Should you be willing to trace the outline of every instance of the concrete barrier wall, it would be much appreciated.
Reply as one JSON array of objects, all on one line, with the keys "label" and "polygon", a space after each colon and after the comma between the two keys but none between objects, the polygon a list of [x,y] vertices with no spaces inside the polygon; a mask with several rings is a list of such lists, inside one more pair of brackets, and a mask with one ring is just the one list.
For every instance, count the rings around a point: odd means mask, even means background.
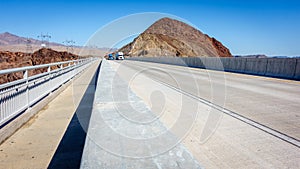
[{"label": "concrete barrier wall", "polygon": [[296,59],[296,66],[294,75],[293,79],[297,79],[298,81],[300,78],[300,58],[298,59]]},{"label": "concrete barrier wall", "polygon": [[287,58],[289,59],[272,59],[268,60],[268,62],[266,74],[267,76],[271,76],[287,78],[294,78],[296,74],[295,75],[297,64],[297,59],[291,58]]},{"label": "concrete barrier wall", "polygon": [[274,77],[281,78],[289,79],[300,80],[300,58],[228,58],[206,57],[187,57],[183,58],[175,57],[132,57],[126,59],[131,60],[150,62],[160,63],[167,64],[190,67],[224,71],[257,75]]},{"label": "concrete barrier wall", "polygon": [[220,58],[227,64],[224,64],[224,70],[227,71],[233,72],[242,73],[245,71],[246,65],[246,59],[242,58],[237,58],[233,59],[229,58]]},{"label": "concrete barrier wall", "polygon": [[268,59],[266,58],[246,58],[245,67],[244,71],[243,72],[245,73],[259,75],[265,75],[267,67],[268,61]]}]

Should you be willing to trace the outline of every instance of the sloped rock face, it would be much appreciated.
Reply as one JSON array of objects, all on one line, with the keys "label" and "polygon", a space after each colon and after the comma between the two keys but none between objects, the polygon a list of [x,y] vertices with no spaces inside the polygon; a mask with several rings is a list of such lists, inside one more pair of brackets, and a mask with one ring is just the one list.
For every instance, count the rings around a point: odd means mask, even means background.
[{"label": "sloped rock face", "polygon": [[[20,67],[37,65],[51,63],[65,61],[71,60],[75,60],[79,58],[78,56],[67,52],[58,52],[51,49],[45,48],[43,48],[31,54],[19,52],[1,52],[0,50],[0,70]],[[22,78],[22,72],[21,72],[16,73],[3,75],[0,75],[0,84],[17,80]],[[29,72],[29,76],[41,73],[47,71],[46,67],[45,69],[37,69]],[[52,67],[52,69],[58,68],[56,67]]]},{"label": "sloped rock face", "polygon": [[130,56],[178,56],[182,57],[205,56],[209,56],[213,57],[217,56],[222,57],[230,57],[232,56],[228,48],[214,38],[212,38],[196,29],[182,22],[173,19],[167,18],[162,18],[156,22],[136,38],[129,44],[123,47],[119,50]]},{"label": "sloped rock face", "polygon": [[192,48],[192,47],[185,43],[181,41],[174,38],[169,37],[165,35],[159,34],[151,34],[143,33],[131,44],[126,46],[122,49],[120,49],[131,56],[187,56],[195,56],[196,54]]},{"label": "sloped rock face", "polygon": [[65,61],[70,60],[78,59],[78,56],[67,52],[59,52],[51,49],[45,48],[43,48],[33,53],[31,56],[33,64],[34,65],[45,64],[49,63]]},{"label": "sloped rock face", "polygon": [[[0,36],[0,45],[3,45],[16,44],[20,43],[20,40],[18,36],[11,34],[7,32],[3,33],[1,33]],[[25,39],[24,37],[24,41],[25,43]]]},{"label": "sloped rock face", "polygon": [[[30,66],[32,65],[31,56],[27,54],[19,52],[0,52],[0,70],[18,67]],[[0,84],[1,84],[12,81],[22,78],[22,72],[20,72],[16,73],[3,75],[0,75]]]},{"label": "sloped rock face", "polygon": [[220,42],[214,38],[210,38],[211,41],[216,50],[217,50],[218,56],[223,57],[230,57],[233,55],[229,52],[231,51],[227,48]]}]

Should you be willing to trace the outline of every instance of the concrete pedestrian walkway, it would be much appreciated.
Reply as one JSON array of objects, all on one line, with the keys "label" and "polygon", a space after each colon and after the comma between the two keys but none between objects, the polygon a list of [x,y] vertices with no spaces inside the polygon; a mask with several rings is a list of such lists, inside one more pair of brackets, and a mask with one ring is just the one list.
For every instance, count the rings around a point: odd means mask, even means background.
[{"label": "concrete pedestrian walkway", "polygon": [[[88,125],[89,117],[88,113],[91,107],[80,107],[82,104],[82,100],[89,101],[93,93],[90,89],[94,88],[93,84],[95,80],[93,81],[94,75],[97,74],[97,69],[100,63],[98,62],[92,65],[77,78],[72,82],[70,82],[69,86],[60,94],[38,113],[14,134],[0,145],[0,168],[12,168],[16,169],[21,168],[48,168],[50,163],[55,166],[55,164],[60,163],[59,158],[53,161],[53,157],[58,155],[63,152],[58,152],[57,150],[60,146],[63,138],[65,138],[65,131],[70,128],[69,122],[73,119],[75,115],[84,117],[85,120],[82,122],[85,127]],[[88,93],[89,99],[81,99],[86,97]],[[81,112],[81,116],[77,113]]]}]

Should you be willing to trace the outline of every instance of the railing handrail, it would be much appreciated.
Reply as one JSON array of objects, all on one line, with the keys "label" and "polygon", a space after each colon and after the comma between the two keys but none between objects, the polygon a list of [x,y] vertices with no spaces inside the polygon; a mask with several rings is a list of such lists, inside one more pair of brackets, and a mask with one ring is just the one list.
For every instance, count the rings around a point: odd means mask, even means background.
[{"label": "railing handrail", "polygon": [[[60,71],[64,70],[68,68],[72,68],[72,66],[70,67],[64,67],[63,69],[59,69],[53,70],[49,72],[45,72],[31,76],[26,79],[22,78],[24,79],[20,79],[13,81],[2,84],[0,84],[0,90],[4,88],[5,88],[19,84],[20,84],[27,81],[27,80],[29,81],[34,79],[37,78],[51,74],[56,73]],[[24,85],[26,85],[25,83]]]},{"label": "railing handrail", "polygon": [[82,61],[87,59],[79,59],[77,60],[72,60],[68,61],[58,62],[53,63],[45,64],[30,66],[15,68],[6,69],[0,70],[0,75],[13,73],[18,72],[29,70],[37,69],[41,68],[45,68],[46,67],[59,65],[69,63]]},{"label": "railing handrail", "polygon": [[[20,113],[25,111],[45,97],[80,73],[95,61],[95,58],[87,58],[85,59],[73,60],[40,65],[17,68],[2,70],[0,72],[2,74],[7,74],[17,72],[22,72],[23,79],[21,79],[6,83],[0,85],[0,128]],[[29,70],[43,68],[48,66],[48,71],[34,75],[29,76]],[[51,71],[51,67],[56,65],[60,65],[58,69],[52,69]],[[67,64],[72,62],[75,64]]]}]

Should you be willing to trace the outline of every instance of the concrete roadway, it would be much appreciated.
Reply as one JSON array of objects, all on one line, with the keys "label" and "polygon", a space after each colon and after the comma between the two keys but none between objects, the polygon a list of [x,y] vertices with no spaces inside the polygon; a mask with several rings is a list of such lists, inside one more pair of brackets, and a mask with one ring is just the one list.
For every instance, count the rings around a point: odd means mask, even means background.
[{"label": "concrete roadway", "polygon": [[[201,69],[188,68],[184,67],[160,64],[144,62],[126,61],[121,64],[137,71],[138,72],[143,70],[142,74],[146,75],[148,77],[164,82],[173,86],[179,86],[180,89],[187,92],[226,108],[245,117],[249,118],[255,121],[278,131],[294,138],[300,141],[300,82],[296,81],[285,80],[255,76],[232,73],[227,73],[215,71],[208,71]],[[171,81],[169,77],[173,78]]]},{"label": "concrete roadway", "polygon": [[178,137],[168,130],[162,122],[158,120],[156,116],[146,105],[144,101],[128,88],[128,83],[120,78],[112,68],[110,64],[106,61],[102,61],[95,95],[93,110],[91,116],[83,153],[81,163],[81,168],[120,168],[125,169],[142,168],[149,169],[156,168],[160,169],[165,168],[193,168],[198,169],[202,167],[186,148],[186,147],[179,143]]},{"label": "concrete roadway", "polygon": [[[131,89],[151,107],[151,110],[155,109],[155,105],[161,102],[166,103],[162,110],[160,107],[157,112],[160,119],[167,127],[172,128],[181,118],[180,114],[198,114],[193,121],[187,121],[181,124],[184,130],[187,123],[193,123],[191,129],[186,131],[186,135],[177,135],[183,133],[176,130],[173,133],[179,137],[183,138],[183,143],[204,168],[300,168],[300,151],[299,147],[280,139],[246,123],[216,110],[209,106],[191,98],[195,96],[219,106],[223,106],[227,109],[241,116],[252,120],[277,132],[290,137],[297,141],[300,139],[300,134],[299,130],[300,126],[300,82],[286,80],[214,71],[153,63],[130,61],[114,62],[110,61],[110,63],[122,78],[129,83]],[[191,104],[190,109],[183,108],[187,104]],[[198,109],[192,106],[197,103]],[[181,92],[182,90],[184,94],[175,96]]]}]

